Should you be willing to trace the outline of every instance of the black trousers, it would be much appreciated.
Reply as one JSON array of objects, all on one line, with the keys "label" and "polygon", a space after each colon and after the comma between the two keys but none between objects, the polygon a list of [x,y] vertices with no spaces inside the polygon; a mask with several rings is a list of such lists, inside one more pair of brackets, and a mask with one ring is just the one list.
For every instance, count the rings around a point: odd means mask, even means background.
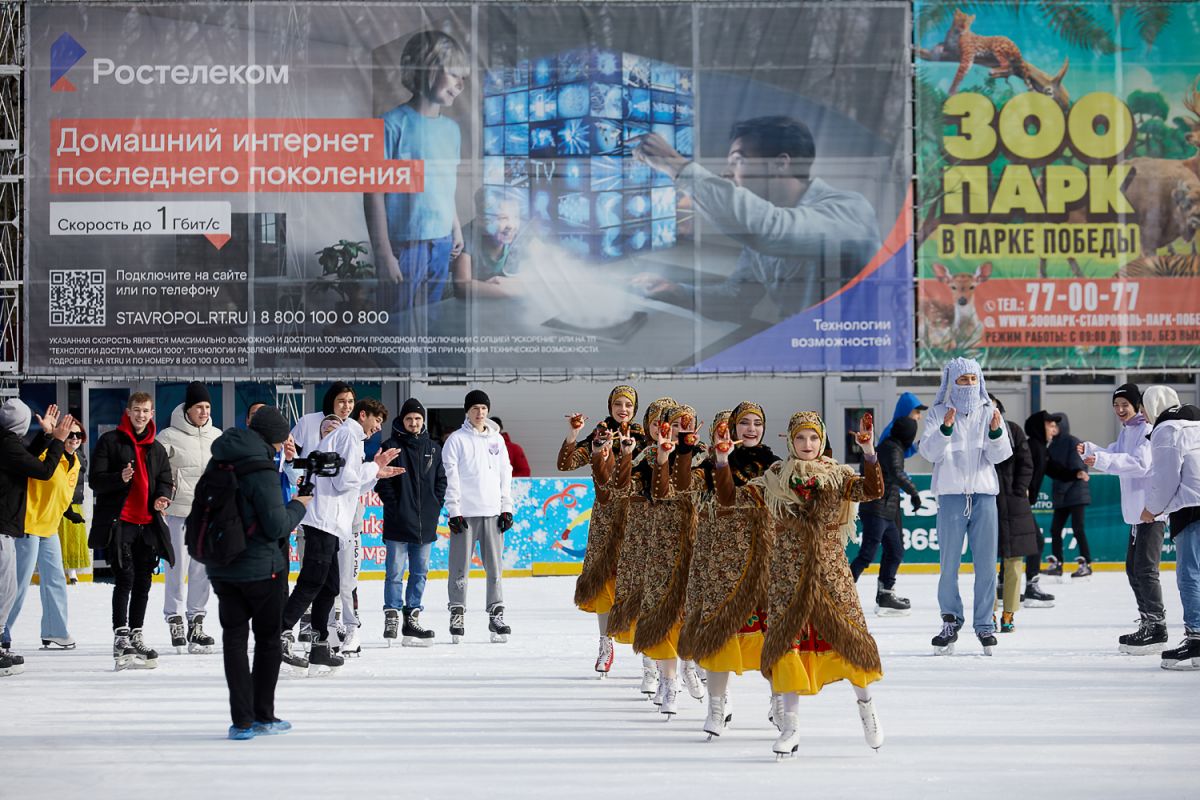
[{"label": "black trousers", "polygon": [[1129,583],[1134,593],[1139,612],[1143,617],[1158,622],[1166,620],[1159,575],[1161,555],[1165,532],[1165,522],[1141,523],[1131,529],[1126,558],[1126,571]]},{"label": "black trousers", "polygon": [[340,592],[340,582],[337,555],[339,539],[333,534],[305,525],[304,529],[305,543],[304,554],[297,580],[284,608],[281,628],[286,631],[293,628],[307,609],[312,606],[312,627],[322,640],[328,636],[328,619],[334,603]]},{"label": "black trousers", "polygon": [[1063,560],[1063,532],[1066,520],[1070,517],[1074,536],[1079,547],[1080,554],[1086,562],[1090,563],[1092,559],[1084,527],[1086,505],[1074,505],[1065,507],[1053,509],[1051,532],[1052,540],[1051,544],[1053,554],[1061,564]]},{"label": "black trousers", "polygon": [[864,513],[861,517],[863,529],[862,541],[859,551],[851,565],[852,574],[856,581],[867,566],[871,564],[881,543],[883,550],[880,566],[879,582],[882,587],[889,590],[894,587],[896,574],[904,556],[902,535],[896,523],[889,519]]},{"label": "black trousers", "polygon": [[1038,549],[1037,553],[1027,556],[1025,560],[1025,573],[1027,582],[1032,580],[1040,574],[1042,556],[1044,549],[1044,533],[1039,525],[1037,535]]},{"label": "black trousers", "polygon": [[115,553],[110,565],[114,578],[114,587],[112,597],[112,622],[114,630],[123,627],[138,629],[143,627],[153,573],[159,561],[156,551],[145,541],[148,535],[144,529],[149,527],[119,523],[118,540],[113,542],[109,552],[119,548],[119,555]]},{"label": "black trousers", "polygon": [[[281,665],[281,618],[287,573],[282,572],[272,578],[249,582],[211,581],[213,590],[217,594],[222,635],[224,672],[229,690],[231,716],[234,726],[245,728],[256,722],[274,722],[274,698]],[[252,671],[247,652],[250,629],[254,632],[254,657]]]}]

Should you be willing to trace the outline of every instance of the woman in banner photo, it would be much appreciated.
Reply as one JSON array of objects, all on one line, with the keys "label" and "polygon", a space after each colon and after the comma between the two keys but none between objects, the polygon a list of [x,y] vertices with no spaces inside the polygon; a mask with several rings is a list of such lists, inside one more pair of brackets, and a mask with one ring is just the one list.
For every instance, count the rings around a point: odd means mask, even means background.
[{"label": "woman in banner photo", "polygon": [[[656,534],[663,513],[662,504],[655,502],[651,496],[652,472],[656,448],[661,436],[659,425],[661,415],[678,404],[671,397],[655,399],[648,407],[642,420],[647,442],[642,446],[634,437],[621,437],[616,473],[611,479],[612,491],[617,498],[627,498],[628,507],[621,550],[618,556],[613,601],[608,618],[607,635],[624,644],[633,644],[642,599],[646,540]],[[654,695],[660,681],[657,663],[648,656],[643,655],[643,678],[639,688],[643,694]],[[603,484],[605,476],[593,469],[593,479]]]},{"label": "woman in banner photo", "polygon": [[[696,528],[698,491],[691,488],[693,458],[702,459],[706,450],[697,437],[697,414],[692,406],[680,405],[665,411],[660,422],[660,439],[655,449],[650,490],[659,510],[658,524],[643,542],[643,588],[633,645],[635,650],[655,660],[659,668],[660,680],[655,699],[661,713],[670,716],[677,713],[679,658],[677,646],[683,616],[688,574]],[[704,697],[704,688],[693,662],[683,660],[683,679],[689,695],[698,700]]]},{"label": "woman in banner photo", "polygon": [[[727,692],[730,672],[759,671],[767,600],[767,579],[774,533],[766,510],[747,493],[746,485],[761,475],[780,458],[763,442],[766,415],[762,405],[744,400],[730,412],[720,412],[714,420],[712,433],[713,453],[702,463],[706,496],[699,519],[688,584],[684,623],[678,647],[682,656],[696,661],[706,671],[709,706],[704,730],[711,738],[719,736],[733,716]],[[729,471],[737,495],[733,507],[720,506],[715,500],[717,470]]]},{"label": "woman in banner photo", "polygon": [[414,193],[367,194],[364,201],[367,227],[375,257],[381,307],[396,314],[442,300],[450,279],[449,262],[463,251],[464,240],[455,204],[457,170],[461,155],[461,130],[456,122],[443,114],[463,91],[470,71],[466,51],[452,36],[434,29],[415,34],[404,47],[400,67],[402,85],[412,93],[410,101],[384,114],[385,157],[390,160],[410,160],[423,162],[424,192]]},{"label": "woman in banner photo", "polygon": [[[60,521],[58,533],[61,545],[63,565],[68,584],[75,585],[78,581],[78,571],[91,566],[90,551],[87,545],[87,528],[83,513],[84,491],[84,481],[77,481],[69,508]],[[86,454],[86,433],[80,426],[74,426],[65,443],[64,451],[72,454],[79,459],[81,475],[87,475],[88,465]]]},{"label": "woman in banner photo", "polygon": [[[769,570],[767,624],[761,659],[763,673],[771,680],[773,692],[783,694],[781,732],[773,747],[777,759],[796,753],[800,741],[799,696],[818,694],[826,684],[848,679],[857,695],[859,713],[868,746],[878,749],[883,744],[883,733],[867,686],[883,677],[877,645],[869,633],[844,548],[854,530],[852,504],[877,499],[883,495],[883,480],[874,449],[872,422],[868,414],[856,438],[864,453],[863,476],[823,454],[827,437],[824,422],[814,410],[794,413],[787,426],[788,458],[772,465],[762,476],[750,482],[748,495],[768,510],[774,522],[775,541]],[[719,464],[715,474],[718,502],[731,507],[737,495],[731,468]]]},{"label": "woman in banner photo", "polygon": [[609,613],[614,601],[616,573],[623,540],[628,499],[613,492],[609,484],[615,463],[613,452],[614,438],[633,438],[638,449],[645,446],[645,431],[634,421],[638,403],[637,391],[631,386],[620,385],[613,388],[608,397],[608,415],[581,443],[576,440],[588,418],[578,413],[567,414],[568,431],[558,455],[557,469],[568,473],[591,462],[596,476],[594,484],[596,496],[588,529],[588,539],[582,570],[576,584],[574,603],[583,611],[596,614],[599,627],[599,650],[594,669],[603,676],[607,674],[613,661],[613,642],[607,631]]}]

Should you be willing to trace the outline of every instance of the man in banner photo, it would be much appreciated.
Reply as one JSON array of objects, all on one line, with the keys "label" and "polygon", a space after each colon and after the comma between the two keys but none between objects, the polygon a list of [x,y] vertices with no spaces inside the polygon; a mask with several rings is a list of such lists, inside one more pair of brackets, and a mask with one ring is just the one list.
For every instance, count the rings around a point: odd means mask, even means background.
[{"label": "man in banner photo", "polygon": [[1082,4],[1070,15],[1047,20],[1042,4],[972,4],[969,14],[956,3],[937,1],[916,4],[919,315],[920,366],[930,368],[955,355],[976,356],[987,368],[1059,368],[1190,367],[1200,363],[1200,316],[1194,307],[1200,269],[1195,237],[1200,227],[1200,98],[1200,58],[1194,45],[1200,8],[1191,3]]}]

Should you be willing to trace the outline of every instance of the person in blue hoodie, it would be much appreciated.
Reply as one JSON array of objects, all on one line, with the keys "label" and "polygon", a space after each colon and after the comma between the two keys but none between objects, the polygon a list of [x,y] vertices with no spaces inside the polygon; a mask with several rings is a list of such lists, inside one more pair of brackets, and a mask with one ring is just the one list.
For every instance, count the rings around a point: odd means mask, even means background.
[{"label": "person in blue hoodie", "polygon": [[[928,408],[913,392],[904,392],[897,401],[892,419],[882,430],[877,443],[877,449],[891,434],[895,423],[902,418],[908,418],[914,420],[919,427],[923,413]],[[918,454],[918,445],[915,439],[904,449],[904,458],[910,458]]]}]

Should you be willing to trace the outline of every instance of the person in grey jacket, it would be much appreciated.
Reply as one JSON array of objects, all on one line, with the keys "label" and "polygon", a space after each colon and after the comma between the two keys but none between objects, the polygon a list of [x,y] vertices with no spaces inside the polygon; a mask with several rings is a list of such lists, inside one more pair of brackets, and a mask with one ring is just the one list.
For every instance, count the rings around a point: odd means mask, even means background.
[{"label": "person in grey jacket", "polygon": [[1092,574],[1090,549],[1085,530],[1085,511],[1091,501],[1088,470],[1078,450],[1081,441],[1070,434],[1069,420],[1066,414],[1059,412],[1059,434],[1049,443],[1048,450],[1049,459],[1068,473],[1073,473],[1073,478],[1066,480],[1055,478],[1052,485],[1053,512],[1051,526],[1051,543],[1057,574],[1061,575],[1063,560],[1063,533],[1066,520],[1071,519],[1072,530],[1080,555],[1075,559],[1079,567],[1071,574],[1071,578],[1084,578]]}]

